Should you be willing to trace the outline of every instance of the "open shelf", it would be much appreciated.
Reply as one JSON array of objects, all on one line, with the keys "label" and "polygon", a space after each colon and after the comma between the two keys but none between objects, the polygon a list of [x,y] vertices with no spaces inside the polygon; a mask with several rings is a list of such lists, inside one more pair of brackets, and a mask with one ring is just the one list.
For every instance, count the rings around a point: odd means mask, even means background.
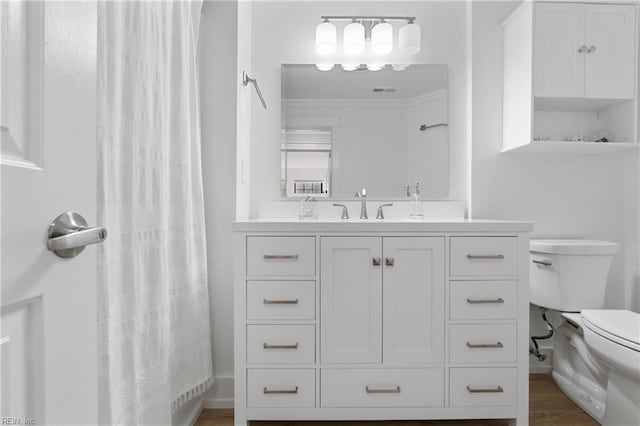
[{"label": "open shelf", "polygon": [[585,155],[595,155],[637,149],[639,144],[626,142],[583,142],[561,141],[540,141],[536,140],[516,148],[501,151],[507,153],[522,153],[545,154],[549,153],[558,154]]}]

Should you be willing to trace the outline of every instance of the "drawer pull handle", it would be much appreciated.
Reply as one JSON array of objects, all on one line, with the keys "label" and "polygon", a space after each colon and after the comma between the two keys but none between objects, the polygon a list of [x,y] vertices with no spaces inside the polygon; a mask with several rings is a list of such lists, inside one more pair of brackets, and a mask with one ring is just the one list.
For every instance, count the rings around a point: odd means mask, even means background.
[{"label": "drawer pull handle", "polygon": [[298,343],[286,345],[282,345],[263,343],[263,349],[298,349]]},{"label": "drawer pull handle", "polygon": [[542,260],[538,260],[534,259],[533,258],[532,263],[545,266],[552,266],[552,262],[551,261],[546,259]]},{"label": "drawer pull handle", "polygon": [[478,259],[503,259],[506,257],[505,256],[501,254],[497,254],[493,255],[494,254],[488,255],[477,255],[467,254],[467,258],[471,260]]},{"label": "drawer pull handle", "polygon": [[385,266],[394,266],[394,262],[395,262],[394,258],[385,258]]},{"label": "drawer pull handle", "polygon": [[502,387],[500,386],[495,387],[497,388],[471,388],[470,386],[466,386],[467,391],[470,393],[503,393],[504,391]]},{"label": "drawer pull handle", "polygon": [[473,344],[469,342],[466,342],[466,346],[469,348],[502,348],[505,346],[500,342],[489,344]]},{"label": "drawer pull handle", "polygon": [[468,298],[466,299],[468,304],[487,304],[500,303],[504,303],[504,299],[500,298],[492,299],[472,299]]},{"label": "drawer pull handle", "polygon": [[365,386],[366,393],[369,394],[383,394],[400,393],[402,389],[398,386],[392,389],[372,389],[368,387],[370,386]]},{"label": "drawer pull handle", "polygon": [[297,254],[295,255],[270,255],[266,254],[262,257],[266,260],[297,260],[299,256]]},{"label": "drawer pull handle", "polygon": [[277,389],[271,390],[266,387],[263,388],[263,394],[297,394],[299,389],[297,385],[294,389]]},{"label": "drawer pull handle", "polygon": [[277,300],[263,299],[263,304],[267,305],[272,304],[289,304],[294,305],[299,303],[299,301],[296,297],[296,299],[289,299]]},{"label": "drawer pull handle", "polygon": [[381,258],[379,257],[373,257],[372,260],[372,265],[375,266],[380,266],[381,264]]}]

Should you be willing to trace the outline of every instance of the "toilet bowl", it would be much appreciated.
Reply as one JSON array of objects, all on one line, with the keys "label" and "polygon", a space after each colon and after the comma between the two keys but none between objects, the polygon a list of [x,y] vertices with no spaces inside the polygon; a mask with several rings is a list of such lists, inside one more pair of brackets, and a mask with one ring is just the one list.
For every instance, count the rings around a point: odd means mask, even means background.
[{"label": "toilet bowl", "polygon": [[597,421],[601,424],[615,426],[640,425],[640,314],[629,311],[603,309],[607,276],[612,259],[618,249],[618,244],[602,241],[572,239],[574,240],[532,240],[530,244],[530,302],[542,308],[562,312],[562,324],[555,330],[553,358],[553,377],[560,389]]}]

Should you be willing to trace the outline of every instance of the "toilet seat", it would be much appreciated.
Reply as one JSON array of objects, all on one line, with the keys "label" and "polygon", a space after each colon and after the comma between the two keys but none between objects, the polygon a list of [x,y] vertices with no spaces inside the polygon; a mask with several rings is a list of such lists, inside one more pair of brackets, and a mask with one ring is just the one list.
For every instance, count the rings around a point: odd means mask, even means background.
[{"label": "toilet seat", "polygon": [[581,315],[583,325],[595,333],[613,342],[640,353],[640,314],[625,310],[582,310]]}]

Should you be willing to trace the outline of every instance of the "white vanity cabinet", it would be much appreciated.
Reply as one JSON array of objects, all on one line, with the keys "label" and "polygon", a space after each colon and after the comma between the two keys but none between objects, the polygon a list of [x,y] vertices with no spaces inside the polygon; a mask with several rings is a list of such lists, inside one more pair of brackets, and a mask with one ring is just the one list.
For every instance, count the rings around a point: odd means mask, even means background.
[{"label": "white vanity cabinet", "polygon": [[373,221],[363,222],[271,222],[249,221],[235,223],[235,424],[245,426],[249,420],[344,420],[506,418],[523,425],[528,423],[528,242],[529,222],[450,221],[446,222]]}]

